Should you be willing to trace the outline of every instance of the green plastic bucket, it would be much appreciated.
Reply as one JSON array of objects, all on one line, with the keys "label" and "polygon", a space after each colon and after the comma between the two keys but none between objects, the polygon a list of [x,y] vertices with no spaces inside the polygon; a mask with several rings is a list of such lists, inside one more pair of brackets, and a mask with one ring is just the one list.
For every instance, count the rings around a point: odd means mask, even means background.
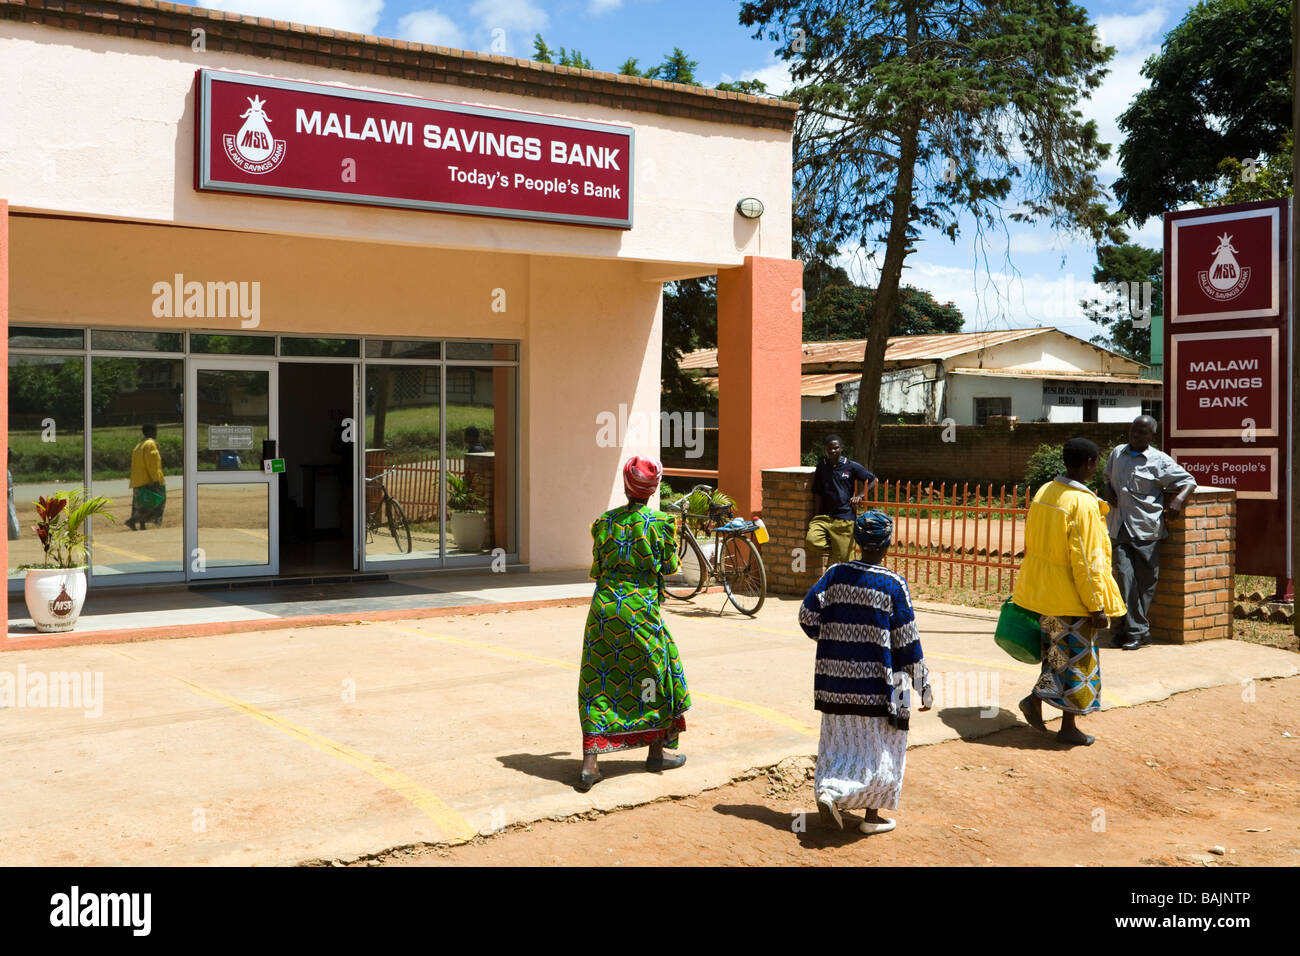
[{"label": "green plastic bucket", "polygon": [[1039,615],[1016,605],[1009,597],[1003,604],[995,631],[994,643],[1016,660],[1025,663],[1038,663],[1041,659],[1041,634],[1039,622]]}]

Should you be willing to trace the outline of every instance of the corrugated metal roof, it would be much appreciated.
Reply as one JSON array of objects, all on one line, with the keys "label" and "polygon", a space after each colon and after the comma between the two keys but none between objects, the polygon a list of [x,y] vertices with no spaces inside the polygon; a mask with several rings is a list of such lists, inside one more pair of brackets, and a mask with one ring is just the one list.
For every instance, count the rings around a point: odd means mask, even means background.
[{"label": "corrugated metal roof", "polygon": [[[885,357],[885,362],[943,360],[954,356],[1057,330],[1043,327],[1039,328],[963,333],[949,333],[890,337]],[[809,342],[802,345],[802,365],[829,363],[861,363],[867,342],[866,338],[825,342]],[[717,349],[706,349],[685,354],[678,366],[683,369],[716,371],[718,366]]]},{"label": "corrugated metal roof", "polygon": [[[805,374],[801,376],[800,397],[825,397],[835,394],[837,390],[836,386],[846,382],[855,382],[860,380],[861,374],[856,372],[839,373]],[[718,391],[718,376],[705,376],[698,379],[711,390]]]}]

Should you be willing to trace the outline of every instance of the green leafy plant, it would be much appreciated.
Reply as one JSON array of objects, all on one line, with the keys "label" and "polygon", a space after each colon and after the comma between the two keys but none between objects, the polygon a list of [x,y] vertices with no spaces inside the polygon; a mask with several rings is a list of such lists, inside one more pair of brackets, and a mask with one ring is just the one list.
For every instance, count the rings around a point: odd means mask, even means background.
[{"label": "green leafy plant", "polygon": [[[1034,490],[1051,481],[1059,474],[1064,474],[1063,446],[1043,444],[1030,456],[1024,483]],[[1104,477],[1104,468],[1111,449],[1106,449],[1100,453],[1096,472],[1086,484],[1093,491],[1100,494]]]},{"label": "green leafy plant", "polygon": [[482,512],[486,505],[485,499],[474,490],[473,479],[468,480],[459,476],[447,474],[447,491],[448,505],[453,512],[464,513]]},{"label": "green leafy plant", "polygon": [[[40,564],[22,565],[19,570],[32,569],[72,568],[82,566],[89,558],[89,537],[85,529],[87,519],[93,515],[102,515],[109,521],[115,520],[107,510],[112,500],[103,496],[87,497],[85,490],[73,492],[57,492],[47,497],[41,496],[35,504],[38,522],[33,528],[44,549],[45,561]],[[82,560],[77,560],[77,553],[81,552]]]}]

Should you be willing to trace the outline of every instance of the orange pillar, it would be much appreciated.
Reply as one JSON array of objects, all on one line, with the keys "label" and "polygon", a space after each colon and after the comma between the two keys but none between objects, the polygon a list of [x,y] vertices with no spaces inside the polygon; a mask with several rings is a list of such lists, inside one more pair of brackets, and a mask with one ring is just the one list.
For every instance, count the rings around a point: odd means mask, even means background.
[{"label": "orange pillar", "polygon": [[762,509],[761,473],[764,468],[788,467],[799,464],[801,409],[800,397],[802,326],[802,263],[798,260],[746,257],[742,267],[719,270],[717,289],[718,314],[719,410],[719,487],[737,501],[737,513],[747,517]]},{"label": "orange pillar", "polygon": [[[8,380],[7,376],[8,364],[7,350],[9,313],[8,308],[8,275],[8,202],[0,198],[0,455],[8,465]],[[3,545],[0,545],[0,559],[3,563],[3,567],[8,568],[7,534]]]}]

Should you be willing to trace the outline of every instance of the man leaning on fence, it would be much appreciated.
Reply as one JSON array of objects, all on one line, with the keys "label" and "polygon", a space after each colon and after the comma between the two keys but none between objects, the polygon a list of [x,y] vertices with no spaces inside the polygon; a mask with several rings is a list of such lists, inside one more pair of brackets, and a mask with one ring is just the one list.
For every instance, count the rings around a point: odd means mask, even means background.
[{"label": "man leaning on fence", "polygon": [[[1161,542],[1168,535],[1167,522],[1179,518],[1183,507],[1197,487],[1194,478],[1168,455],[1150,446],[1158,427],[1154,417],[1143,415],[1135,419],[1130,427],[1128,444],[1116,446],[1109,455],[1104,472],[1104,498],[1113,506],[1107,517],[1108,533],[1112,543],[1112,571],[1128,610],[1114,625],[1113,646],[1134,651],[1150,642],[1150,627],[1147,615],[1152,601],[1158,576]],[[1165,494],[1173,494],[1174,498],[1165,504]]]},{"label": "man leaning on fence", "polygon": [[862,465],[847,458],[843,453],[843,443],[838,435],[828,435],[824,443],[825,456],[816,467],[811,489],[814,497],[815,515],[810,522],[806,537],[806,544],[814,553],[828,548],[830,565],[853,560],[854,548],[853,529],[856,512],[854,505],[863,500],[863,494],[858,493],[857,483],[862,481],[866,495],[874,495],[877,478]]}]

